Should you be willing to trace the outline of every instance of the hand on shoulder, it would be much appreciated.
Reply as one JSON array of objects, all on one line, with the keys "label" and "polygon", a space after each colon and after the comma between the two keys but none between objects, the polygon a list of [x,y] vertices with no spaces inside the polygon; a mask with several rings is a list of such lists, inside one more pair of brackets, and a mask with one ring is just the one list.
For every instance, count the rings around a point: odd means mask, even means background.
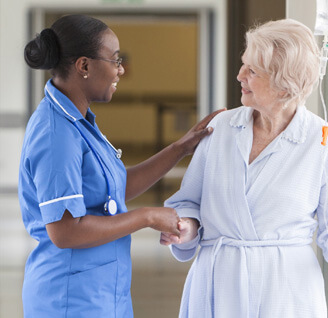
[{"label": "hand on shoulder", "polygon": [[213,127],[208,127],[208,125],[213,118],[220,113],[226,110],[225,108],[216,111],[212,113],[207,116],[202,120],[191,128],[183,137],[176,142],[175,141],[175,146],[182,150],[185,156],[188,155],[192,154],[195,150],[200,140],[207,136],[213,132]]}]

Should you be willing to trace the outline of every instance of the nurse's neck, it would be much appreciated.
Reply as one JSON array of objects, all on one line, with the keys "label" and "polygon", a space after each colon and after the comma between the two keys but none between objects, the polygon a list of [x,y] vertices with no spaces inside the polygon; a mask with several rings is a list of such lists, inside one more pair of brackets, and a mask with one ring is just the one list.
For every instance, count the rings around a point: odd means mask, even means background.
[{"label": "nurse's neck", "polygon": [[72,102],[80,112],[85,119],[90,103],[81,84],[78,83],[80,82],[71,78],[65,79],[63,79],[57,76],[58,77],[53,77],[52,82],[54,86],[72,101]]}]

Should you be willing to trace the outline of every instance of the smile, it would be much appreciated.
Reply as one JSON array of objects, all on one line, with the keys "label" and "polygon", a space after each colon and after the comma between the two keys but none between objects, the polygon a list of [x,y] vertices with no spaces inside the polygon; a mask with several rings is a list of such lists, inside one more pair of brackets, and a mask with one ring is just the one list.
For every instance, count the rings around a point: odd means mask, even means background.
[{"label": "smile", "polygon": [[243,94],[247,94],[252,92],[251,91],[243,87],[241,87],[241,90]]}]

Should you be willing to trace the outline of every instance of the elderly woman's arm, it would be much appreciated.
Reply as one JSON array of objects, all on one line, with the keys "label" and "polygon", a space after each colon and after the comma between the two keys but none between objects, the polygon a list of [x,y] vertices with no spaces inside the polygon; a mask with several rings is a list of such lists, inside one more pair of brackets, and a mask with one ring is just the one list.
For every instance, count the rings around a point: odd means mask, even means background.
[{"label": "elderly woman's arm", "polygon": [[[171,245],[170,248],[173,255],[178,261],[187,261],[194,257],[197,250],[198,244],[202,237],[203,227],[200,210],[203,188],[205,168],[209,150],[211,135],[201,141],[195,152],[186,172],[179,190],[165,202],[165,206],[175,209],[180,217],[179,227],[180,233],[179,237],[165,233],[161,233],[161,244],[166,245]],[[213,127],[215,127],[217,120],[220,116],[218,116],[209,124]]]},{"label": "elderly woman's arm", "polygon": [[186,133],[181,139],[165,148],[161,151],[145,161],[133,167],[127,169],[127,175],[126,198],[127,201],[143,193],[159,180],[183,158],[188,155],[193,153],[200,140],[211,133],[212,129],[205,128],[211,120],[211,119],[225,109],[211,113]]},{"label": "elderly woman's arm", "polygon": [[[328,262],[328,223],[327,225],[328,219],[328,184],[327,168],[326,168],[324,174],[323,183],[321,189],[320,195],[319,204],[317,208],[317,217],[319,226],[317,234],[317,242],[318,246],[322,249],[325,260]],[[326,167],[328,167],[327,163]]]},{"label": "elderly woman's arm", "polygon": [[[205,144],[207,144],[207,139],[201,142],[196,151],[186,172],[179,190],[165,202],[165,206],[175,209],[182,220],[179,222],[180,238],[176,236],[164,233],[161,234],[161,244],[166,245],[171,245],[170,248],[173,255],[178,261],[187,261],[194,257],[197,250],[198,244],[202,236],[203,227],[200,212],[200,206],[201,202],[204,172],[207,154]],[[183,232],[181,236],[181,228]]]}]

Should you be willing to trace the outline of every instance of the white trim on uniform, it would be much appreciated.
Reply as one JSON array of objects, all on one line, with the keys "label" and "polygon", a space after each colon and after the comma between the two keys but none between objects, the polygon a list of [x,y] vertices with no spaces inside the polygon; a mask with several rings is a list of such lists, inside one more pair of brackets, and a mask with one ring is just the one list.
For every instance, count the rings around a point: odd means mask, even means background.
[{"label": "white trim on uniform", "polygon": [[39,208],[40,207],[50,204],[60,201],[70,199],[76,198],[80,197],[83,198],[83,195],[81,194],[75,194],[77,195],[72,195],[58,198],[43,202],[39,204]]},{"label": "white trim on uniform", "polygon": [[77,119],[66,111],[66,110],[58,101],[51,93],[47,87],[46,85],[46,90],[54,102],[62,109],[65,114],[72,118],[74,122],[78,120]]}]

